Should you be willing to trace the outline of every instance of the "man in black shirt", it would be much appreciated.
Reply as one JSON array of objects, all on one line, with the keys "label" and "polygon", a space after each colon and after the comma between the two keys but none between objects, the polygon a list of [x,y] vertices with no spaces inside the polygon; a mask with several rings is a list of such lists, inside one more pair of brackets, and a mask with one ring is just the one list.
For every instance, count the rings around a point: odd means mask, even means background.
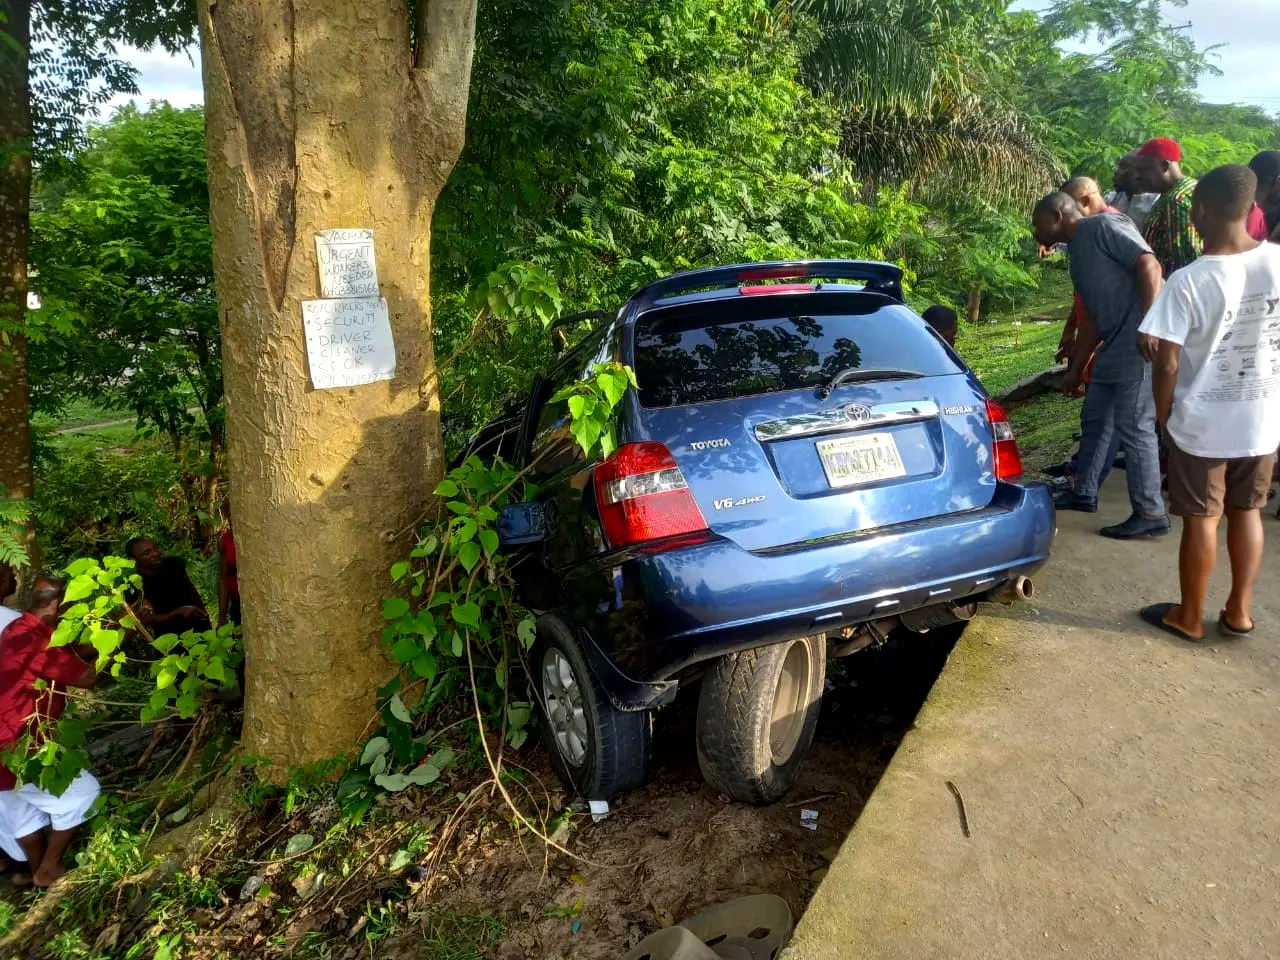
[{"label": "man in black shirt", "polygon": [[958,316],[955,310],[941,305],[933,305],[922,314],[922,318],[931,326],[947,344],[954,348],[958,330]]},{"label": "man in black shirt", "polygon": [[163,556],[150,539],[140,537],[130,540],[126,547],[126,554],[135,561],[137,571],[142,578],[144,607],[139,613],[141,623],[153,637],[169,633],[181,634],[189,630],[201,632],[211,629],[211,624],[201,597],[190,579],[182,559],[175,556]]},{"label": "man in black shirt", "polygon": [[1272,242],[1280,242],[1280,151],[1262,151],[1250,161],[1249,167],[1257,177],[1256,203],[1264,212],[1268,235]]}]

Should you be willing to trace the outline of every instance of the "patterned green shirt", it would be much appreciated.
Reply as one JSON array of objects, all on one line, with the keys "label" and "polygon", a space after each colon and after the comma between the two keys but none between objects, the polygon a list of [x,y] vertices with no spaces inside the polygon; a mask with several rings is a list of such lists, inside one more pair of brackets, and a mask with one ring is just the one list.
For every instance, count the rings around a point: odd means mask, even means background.
[{"label": "patterned green shirt", "polygon": [[1145,222],[1144,236],[1162,267],[1165,278],[1177,270],[1191,263],[1201,255],[1203,248],[1202,240],[1191,221],[1192,195],[1198,181],[1190,177],[1184,177],[1156,202]]}]

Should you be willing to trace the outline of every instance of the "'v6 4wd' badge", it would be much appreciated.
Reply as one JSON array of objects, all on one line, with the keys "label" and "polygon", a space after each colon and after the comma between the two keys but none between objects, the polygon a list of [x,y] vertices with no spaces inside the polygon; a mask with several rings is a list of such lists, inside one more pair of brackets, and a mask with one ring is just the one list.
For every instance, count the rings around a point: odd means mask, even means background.
[{"label": "'v6 4wd' badge", "polygon": [[763,495],[737,499],[732,498],[718,499],[713,501],[714,509],[719,510],[748,505],[762,502],[767,498]]}]

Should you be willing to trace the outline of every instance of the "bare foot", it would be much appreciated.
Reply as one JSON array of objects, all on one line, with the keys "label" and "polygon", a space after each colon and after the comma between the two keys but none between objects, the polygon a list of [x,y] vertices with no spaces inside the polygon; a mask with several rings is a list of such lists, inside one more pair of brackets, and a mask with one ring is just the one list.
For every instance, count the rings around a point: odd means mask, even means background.
[{"label": "bare foot", "polygon": [[1202,621],[1184,622],[1186,619],[1183,613],[1183,609],[1180,605],[1172,608],[1163,619],[1166,624],[1197,640],[1202,640],[1204,636],[1204,629]]},{"label": "bare foot", "polygon": [[1247,615],[1242,615],[1240,611],[1233,611],[1229,609],[1224,609],[1223,614],[1225,624],[1229,629],[1237,633],[1244,634],[1252,631],[1255,625],[1252,617]]},{"label": "bare foot", "polygon": [[10,875],[11,886],[17,889],[23,889],[31,886],[33,882],[33,878],[30,873],[23,871],[16,871]]},{"label": "bare foot", "polygon": [[33,876],[33,882],[36,887],[45,888],[49,887],[67,872],[66,866],[59,860],[52,863],[43,863]]}]

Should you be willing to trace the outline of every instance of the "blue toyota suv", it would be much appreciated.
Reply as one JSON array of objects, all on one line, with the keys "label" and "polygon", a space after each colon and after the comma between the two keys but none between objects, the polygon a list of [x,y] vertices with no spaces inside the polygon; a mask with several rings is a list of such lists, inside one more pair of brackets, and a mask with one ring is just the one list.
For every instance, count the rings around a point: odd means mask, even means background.
[{"label": "blue toyota suv", "polygon": [[[538,504],[524,505],[515,568],[524,601],[540,614],[529,674],[545,740],[559,775],[584,797],[602,799],[643,783],[648,765],[653,710],[673,700],[679,685],[701,679],[696,731],[699,761],[707,781],[740,802],[771,803],[789,790],[813,738],[828,657],[852,654],[899,628],[920,631],[971,618],[978,602],[1026,599],[1032,574],[1047,560],[1056,528],[1049,490],[1021,482],[1021,459],[1008,419],[959,357],[904,303],[899,267],[856,261],[806,261],[710,268],[670,276],[644,287],[537,379],[522,410],[482,432],[475,445],[529,467],[541,493]],[[619,448],[605,460],[587,460],[571,436],[563,405],[549,399],[605,359],[630,364],[638,382],[617,408]]]}]

